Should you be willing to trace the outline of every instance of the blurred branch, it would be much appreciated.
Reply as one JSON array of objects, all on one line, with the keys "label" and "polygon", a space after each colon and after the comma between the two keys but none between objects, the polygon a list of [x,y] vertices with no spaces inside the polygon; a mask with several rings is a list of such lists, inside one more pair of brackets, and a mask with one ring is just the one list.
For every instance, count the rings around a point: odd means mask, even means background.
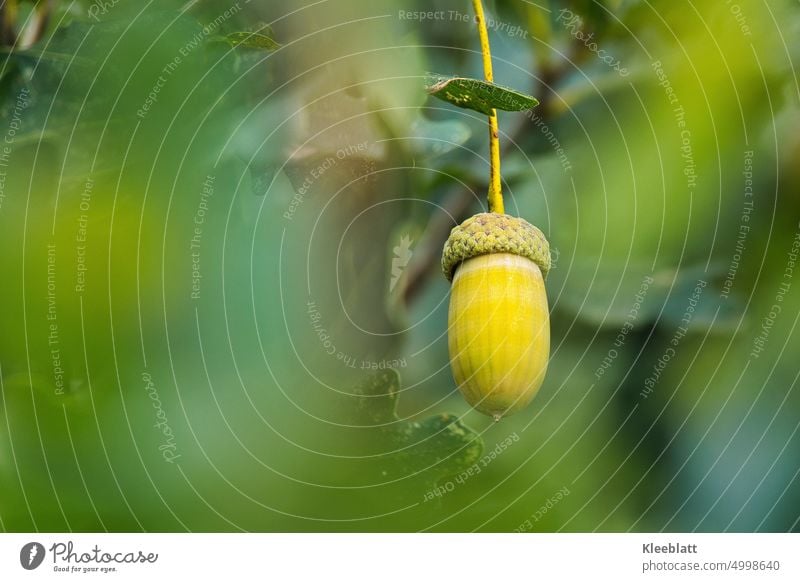
[{"label": "blurred branch", "polygon": [[558,92],[559,99],[554,99],[555,92],[553,88],[572,70],[579,70],[581,65],[593,54],[574,35],[570,35],[566,56],[558,62],[554,61],[552,48],[557,32],[553,30],[549,12],[541,7],[533,4],[527,4],[525,8],[532,46],[542,87],[541,94],[537,96],[541,104],[541,117],[546,119],[559,116],[591,94],[607,89],[616,89],[626,81],[619,75],[606,75],[594,81],[594,85],[588,81]]},{"label": "blurred branch", "polygon": [[525,9],[529,28],[532,34],[530,35],[532,48],[536,62],[541,89],[537,97],[541,105],[540,111],[543,118],[547,118],[551,111],[553,100],[553,87],[566,73],[572,57],[565,59],[558,63],[554,61],[552,48],[554,40],[554,34],[551,23],[549,11],[539,6],[532,4],[527,4]]},{"label": "blurred branch", "polygon": [[442,212],[436,213],[429,221],[422,242],[419,246],[408,269],[402,296],[404,305],[410,305],[424,289],[429,277],[440,271],[440,263],[442,248],[453,227],[463,221],[466,217],[475,199],[470,188],[465,188],[457,184],[446,194],[442,203]]},{"label": "blurred branch", "polygon": [[546,114],[556,117],[563,114],[580,103],[585,99],[592,96],[601,95],[607,92],[612,92],[636,83],[642,79],[647,70],[631,70],[631,75],[624,77],[615,73],[608,73],[601,76],[584,80],[559,91],[559,100],[551,100],[547,105]]}]

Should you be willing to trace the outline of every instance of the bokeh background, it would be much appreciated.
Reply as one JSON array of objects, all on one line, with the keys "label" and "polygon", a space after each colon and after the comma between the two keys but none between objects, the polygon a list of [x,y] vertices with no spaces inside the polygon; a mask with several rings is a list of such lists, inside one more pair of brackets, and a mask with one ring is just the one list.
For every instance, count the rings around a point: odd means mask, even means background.
[{"label": "bokeh background", "polygon": [[486,118],[426,96],[425,73],[483,76],[471,4],[464,0],[2,1],[0,140],[0,530],[13,531],[796,531],[800,528],[800,328],[800,80],[800,5],[796,1],[488,0],[496,82],[536,95],[542,104],[527,113],[500,113],[506,210],[539,226],[551,241],[555,265],[546,282],[553,322],[549,376],[530,408],[497,424],[466,406],[450,375],[446,346],[448,285],[439,271],[440,249],[451,227],[484,207],[488,173]]}]

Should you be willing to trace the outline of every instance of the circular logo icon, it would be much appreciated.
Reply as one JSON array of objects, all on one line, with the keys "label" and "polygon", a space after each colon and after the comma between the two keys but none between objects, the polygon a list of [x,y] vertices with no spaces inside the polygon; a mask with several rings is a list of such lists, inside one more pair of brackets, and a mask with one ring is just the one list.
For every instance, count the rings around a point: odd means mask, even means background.
[{"label": "circular logo icon", "polygon": [[45,557],[45,549],[43,545],[37,542],[30,542],[23,546],[20,552],[20,562],[23,568],[27,570],[33,570],[40,566]]}]

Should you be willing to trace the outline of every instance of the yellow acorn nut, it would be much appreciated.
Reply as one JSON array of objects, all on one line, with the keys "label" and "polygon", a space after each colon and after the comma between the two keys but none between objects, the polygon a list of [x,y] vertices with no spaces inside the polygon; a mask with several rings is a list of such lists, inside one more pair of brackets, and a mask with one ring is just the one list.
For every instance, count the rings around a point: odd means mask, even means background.
[{"label": "yellow acorn nut", "polygon": [[452,372],[461,392],[469,404],[477,410],[498,420],[525,407],[537,393],[545,376],[549,355],[549,312],[544,284],[544,279],[551,266],[549,244],[541,231],[523,219],[495,213],[481,213],[470,218],[452,230],[443,250],[442,267],[446,278],[452,282],[448,316],[448,345]]}]

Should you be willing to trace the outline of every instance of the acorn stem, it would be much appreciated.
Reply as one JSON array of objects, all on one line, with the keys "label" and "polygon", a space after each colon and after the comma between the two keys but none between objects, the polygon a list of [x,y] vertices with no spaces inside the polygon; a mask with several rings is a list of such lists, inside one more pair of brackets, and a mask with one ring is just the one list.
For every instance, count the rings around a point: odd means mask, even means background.
[{"label": "acorn stem", "polygon": [[[499,127],[496,110],[492,109],[488,118],[489,124],[490,164],[490,179],[488,197],[488,206],[489,212],[503,214],[504,208],[501,183],[500,162]],[[473,5],[476,16],[476,22],[480,40],[485,80],[493,84],[493,74],[490,47],[486,22],[481,0],[473,0]]]}]

